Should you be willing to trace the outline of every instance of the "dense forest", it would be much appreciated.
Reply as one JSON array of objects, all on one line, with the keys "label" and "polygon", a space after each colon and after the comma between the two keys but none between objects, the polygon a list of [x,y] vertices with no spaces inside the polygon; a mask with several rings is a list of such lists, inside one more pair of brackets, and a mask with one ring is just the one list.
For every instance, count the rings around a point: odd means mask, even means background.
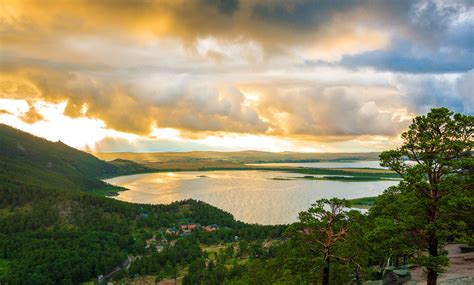
[{"label": "dense forest", "polygon": [[[0,188],[0,283],[13,284],[76,284],[83,281],[94,280],[100,275],[105,275],[123,262],[128,256],[142,254],[145,250],[145,241],[151,233],[168,227],[179,226],[183,219],[204,225],[217,224],[224,228],[218,233],[202,240],[230,240],[236,236],[250,240],[277,237],[282,234],[284,227],[276,227],[249,225],[235,221],[231,215],[207,204],[195,201],[184,201],[167,205],[145,205],[131,204],[96,195],[97,189],[110,187],[96,178],[127,173],[127,169],[110,164],[60,143],[53,143],[33,136],[1,124],[0,129],[0,158],[1,163]],[[139,171],[134,167],[133,172]]]},{"label": "dense forest", "polygon": [[182,284],[360,284],[367,280],[384,280],[401,284],[412,266],[419,266],[425,269],[428,284],[437,284],[437,276],[450,264],[443,246],[452,241],[474,246],[474,161],[472,157],[474,128],[474,117],[452,113],[444,107],[415,118],[407,131],[402,134],[403,143],[400,148],[383,152],[380,156],[381,163],[399,175],[402,180],[398,186],[391,187],[376,199],[367,214],[348,209],[351,202],[334,198],[315,201],[311,208],[300,213],[298,221],[288,226],[269,226],[251,225],[235,221],[231,214],[204,203],[191,200],[165,205],[143,205],[126,203],[100,196],[101,190],[111,187],[97,179],[109,176],[149,171],[146,167],[127,161],[108,163],[59,143],[49,142],[3,125],[0,126],[0,155],[1,161],[0,190],[0,284],[75,284],[87,281],[129,280],[150,276],[154,281],[182,277]]}]

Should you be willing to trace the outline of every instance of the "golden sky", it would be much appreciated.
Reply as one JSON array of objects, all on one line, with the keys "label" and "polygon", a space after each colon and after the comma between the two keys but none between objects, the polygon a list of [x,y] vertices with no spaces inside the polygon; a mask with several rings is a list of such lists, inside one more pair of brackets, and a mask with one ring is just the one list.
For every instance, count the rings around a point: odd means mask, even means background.
[{"label": "golden sky", "polygon": [[294,1],[206,0],[166,0],[30,1],[0,0],[0,123],[8,124],[52,140],[61,140],[72,146],[93,151],[159,151],[214,150],[319,151],[337,152],[360,151],[377,151],[393,147],[413,116],[427,112],[432,107],[444,106],[458,112],[472,113],[474,108],[474,9],[472,1],[372,1],[350,0],[344,1],[298,0]]}]

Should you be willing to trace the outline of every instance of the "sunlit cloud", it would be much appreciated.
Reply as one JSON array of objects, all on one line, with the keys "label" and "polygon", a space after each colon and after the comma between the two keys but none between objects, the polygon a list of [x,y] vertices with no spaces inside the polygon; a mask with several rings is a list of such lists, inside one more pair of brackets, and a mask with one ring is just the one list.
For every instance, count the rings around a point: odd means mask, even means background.
[{"label": "sunlit cloud", "polygon": [[[104,139],[106,137],[114,137],[131,140],[136,139],[135,135],[128,134],[106,129],[104,123],[99,120],[90,119],[85,117],[75,118],[71,118],[63,115],[67,103],[63,102],[58,104],[50,104],[43,102],[36,102],[33,106],[29,106],[25,100],[16,100],[0,99],[1,109],[8,111],[10,113],[0,114],[0,118],[2,122],[17,128],[45,138],[54,141],[61,141],[71,146],[83,149],[92,149],[97,141]],[[30,111],[32,107],[41,118],[33,122],[25,118]]]},{"label": "sunlit cloud", "polygon": [[457,112],[473,113],[472,91],[474,56],[472,30],[474,26],[474,7],[467,1],[344,1],[337,3],[330,1],[134,1],[5,1],[0,8],[0,122],[81,148],[102,151],[153,151],[207,149],[234,150],[250,149],[274,151],[362,151],[379,150],[398,143],[398,137],[413,117],[434,107],[445,106]]}]

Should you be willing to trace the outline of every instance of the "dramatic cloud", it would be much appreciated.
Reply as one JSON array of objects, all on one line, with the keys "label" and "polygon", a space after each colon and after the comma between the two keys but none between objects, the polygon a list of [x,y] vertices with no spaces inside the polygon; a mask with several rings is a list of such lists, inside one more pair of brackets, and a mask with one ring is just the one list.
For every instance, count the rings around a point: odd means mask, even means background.
[{"label": "dramatic cloud", "polygon": [[281,135],[315,136],[321,139],[328,138],[341,140],[360,135],[378,135],[393,136],[397,135],[400,129],[398,118],[391,113],[392,110],[379,107],[375,100],[380,101],[361,88],[340,86],[323,87],[315,86],[309,86],[304,88],[298,87],[280,88],[263,97],[257,107],[260,114],[274,124],[271,133]]},{"label": "dramatic cloud", "polygon": [[[118,150],[121,146],[134,150],[181,149],[217,147],[221,143],[235,149],[245,148],[343,150],[364,150],[377,149],[394,142],[413,116],[427,111],[433,107],[445,106],[457,112],[472,113],[474,106],[472,91],[474,60],[474,8],[471,1],[422,1],[300,0],[294,1],[210,0],[188,1],[181,0],[99,1],[70,0],[64,1],[24,1],[6,1],[0,8],[0,102],[9,106],[0,106],[0,120],[40,134],[56,120],[94,126],[96,140],[86,143],[101,150]],[[177,134],[172,139],[152,135],[166,128]],[[50,119],[47,108],[52,108],[64,118]]]},{"label": "dramatic cloud", "polygon": [[347,55],[342,58],[341,64],[352,67],[370,66],[379,69],[403,72],[424,73],[442,73],[465,72],[474,68],[474,16],[474,7],[470,1],[421,1],[411,6],[408,21],[410,25],[408,35],[397,33],[393,35],[391,43],[386,49],[369,51],[354,55]]}]

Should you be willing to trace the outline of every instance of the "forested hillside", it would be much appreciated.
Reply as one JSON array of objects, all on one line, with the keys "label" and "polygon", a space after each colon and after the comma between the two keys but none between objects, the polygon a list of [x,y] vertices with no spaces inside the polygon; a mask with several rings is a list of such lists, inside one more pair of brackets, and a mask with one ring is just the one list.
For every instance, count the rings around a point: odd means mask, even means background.
[{"label": "forested hillside", "polygon": [[280,236],[285,227],[268,227],[248,225],[235,221],[232,215],[204,203],[193,201],[185,201],[167,205],[152,206],[125,203],[89,193],[92,189],[107,186],[96,178],[141,171],[140,166],[123,161],[113,164],[106,163],[89,154],[71,148],[59,142],[53,143],[1,124],[0,134],[0,283],[13,284],[75,284],[90,280],[96,280],[97,276],[107,274],[129,257],[144,253],[146,240],[152,232],[171,227],[177,227],[185,220],[204,224],[218,224],[225,229],[219,235],[218,240],[230,240],[237,235],[250,240],[270,236]]},{"label": "forested hillside", "polygon": [[114,176],[131,173],[147,171],[145,167],[132,162],[122,160],[118,163],[108,163],[97,158],[92,155],[70,147],[59,141],[54,143],[0,123],[0,167],[2,170],[0,174],[0,181],[7,183],[19,182],[24,185],[38,185],[47,186],[55,188],[59,186],[64,189],[89,191],[106,187],[106,184],[97,179],[100,178]]}]

